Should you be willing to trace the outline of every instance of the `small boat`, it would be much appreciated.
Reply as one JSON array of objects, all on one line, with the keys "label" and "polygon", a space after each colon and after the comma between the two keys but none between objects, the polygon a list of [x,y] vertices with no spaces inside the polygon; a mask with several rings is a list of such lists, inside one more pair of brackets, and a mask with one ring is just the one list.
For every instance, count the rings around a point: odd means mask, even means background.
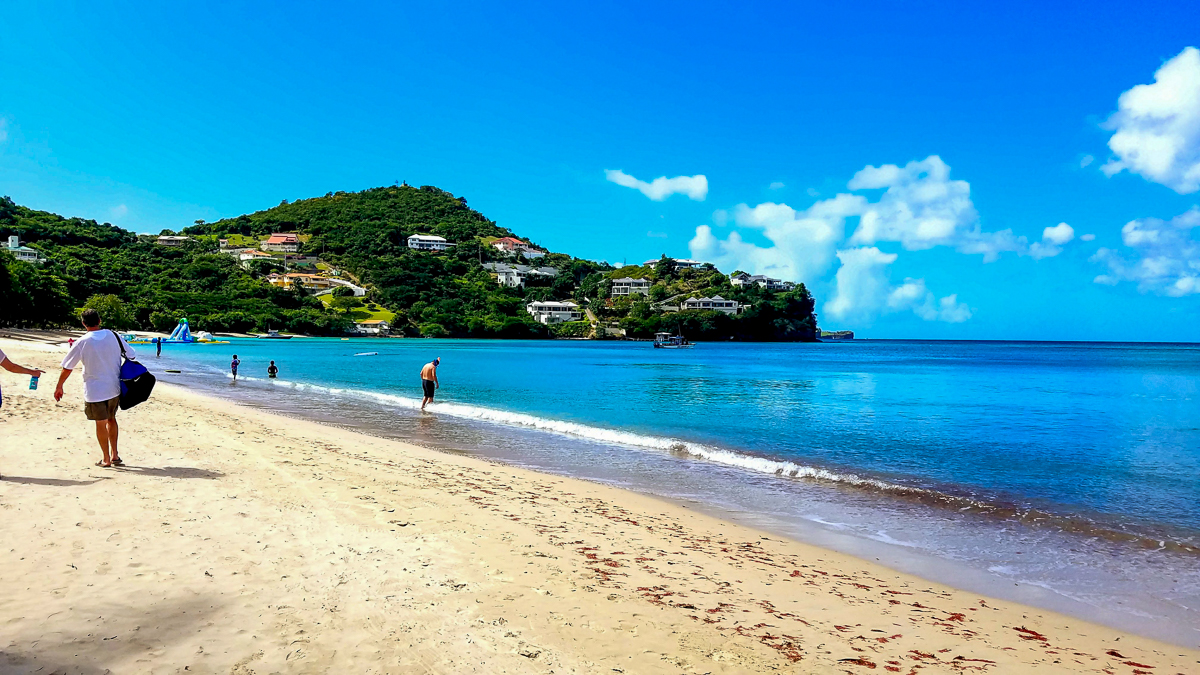
[{"label": "small boat", "polygon": [[694,343],[689,342],[688,340],[680,335],[672,335],[666,332],[660,332],[655,334],[654,343],[654,348],[678,349],[694,347]]},{"label": "small boat", "polygon": [[258,335],[256,339],[290,339],[293,337],[290,335],[281,335],[277,330],[273,330],[269,329],[266,335]]},{"label": "small boat", "polygon": [[362,353],[357,353],[353,355],[355,356],[367,356],[378,355],[378,352],[364,352]]}]

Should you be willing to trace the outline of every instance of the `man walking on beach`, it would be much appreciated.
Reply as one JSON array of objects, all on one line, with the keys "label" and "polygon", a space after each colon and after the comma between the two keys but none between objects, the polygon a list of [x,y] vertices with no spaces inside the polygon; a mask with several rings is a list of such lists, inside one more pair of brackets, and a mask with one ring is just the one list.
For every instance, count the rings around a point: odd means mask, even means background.
[{"label": "man walking on beach", "polygon": [[433,402],[436,389],[440,388],[440,384],[437,377],[437,368],[440,363],[440,358],[435,358],[433,361],[424,365],[421,371],[421,375],[423,392],[424,397],[421,406],[423,411],[428,403]]},{"label": "man walking on beach", "polygon": [[53,396],[57,402],[64,396],[63,385],[78,365],[83,363],[84,411],[87,418],[96,423],[96,436],[102,450],[102,461],[96,463],[100,467],[125,466],[118,453],[118,426],[115,416],[119,405],[121,392],[120,373],[122,362],[122,351],[131,360],[136,359],[133,348],[112,330],[102,330],[100,316],[95,309],[86,309],[80,317],[87,332],[69,350],[62,362],[62,370]]}]

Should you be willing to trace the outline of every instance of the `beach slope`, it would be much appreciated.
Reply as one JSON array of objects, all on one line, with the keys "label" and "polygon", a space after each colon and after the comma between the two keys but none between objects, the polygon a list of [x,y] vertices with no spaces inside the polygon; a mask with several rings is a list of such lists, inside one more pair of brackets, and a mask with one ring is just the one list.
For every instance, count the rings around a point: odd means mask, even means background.
[{"label": "beach slope", "polygon": [[0,372],[5,404],[0,411],[0,562],[5,590],[0,596],[0,673],[261,673],[316,672],[374,673],[1100,673],[1130,675],[1197,673],[1200,653],[1051,613],[948,588],[856,559],[692,513],[687,508],[604,486],[527,471],[277,416],[160,384],[151,401],[121,415],[124,469],[99,469],[92,426],[83,418],[79,378],[72,378],[61,405],[51,397],[59,347],[0,340],[0,345],[15,361],[51,370],[38,391],[28,391],[26,378]]}]

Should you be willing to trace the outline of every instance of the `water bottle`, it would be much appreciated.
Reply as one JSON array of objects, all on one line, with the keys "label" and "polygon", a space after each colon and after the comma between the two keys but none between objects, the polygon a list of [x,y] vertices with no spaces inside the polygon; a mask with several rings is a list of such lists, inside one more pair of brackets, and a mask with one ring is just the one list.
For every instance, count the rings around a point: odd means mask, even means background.
[{"label": "water bottle", "polygon": [[30,390],[37,390],[38,384],[39,376],[31,376],[29,387]]}]

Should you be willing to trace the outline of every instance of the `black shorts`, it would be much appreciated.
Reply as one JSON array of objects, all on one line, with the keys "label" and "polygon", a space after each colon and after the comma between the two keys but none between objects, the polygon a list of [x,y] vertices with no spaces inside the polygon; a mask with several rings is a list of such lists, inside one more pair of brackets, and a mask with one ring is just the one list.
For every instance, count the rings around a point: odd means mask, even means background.
[{"label": "black shorts", "polygon": [[435,394],[435,385],[434,381],[422,379],[422,384],[424,397],[432,399]]}]

